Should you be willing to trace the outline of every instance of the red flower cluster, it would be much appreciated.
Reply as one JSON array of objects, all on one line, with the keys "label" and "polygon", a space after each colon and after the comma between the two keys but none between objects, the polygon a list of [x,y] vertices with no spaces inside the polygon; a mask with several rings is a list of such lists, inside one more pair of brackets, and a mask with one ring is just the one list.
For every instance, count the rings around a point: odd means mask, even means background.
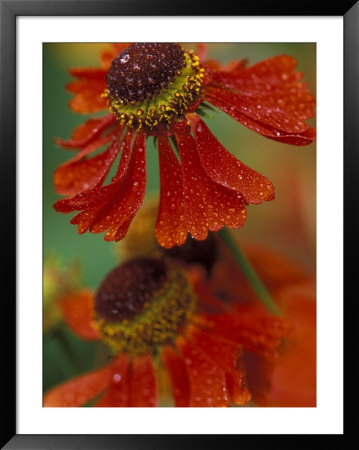
[{"label": "red flower cluster", "polygon": [[[78,226],[78,232],[106,233],[105,240],[119,240],[124,237],[144,198],[146,182],[146,138],[153,135],[157,141],[160,166],[161,196],[155,234],[161,246],[168,248],[185,243],[188,231],[195,239],[204,240],[209,230],[217,231],[225,225],[231,228],[241,228],[246,220],[246,206],[274,199],[274,187],[268,179],[240,162],[221,145],[199,116],[208,103],[220,109],[247,127],[270,139],[295,145],[307,145],[315,139],[315,130],[303,122],[314,115],[314,99],[301,79],[303,74],[295,72],[296,60],[290,56],[280,55],[246,68],[246,61],[234,61],[223,67],[216,61],[206,61],[174,44],[114,44],[111,51],[102,52],[101,58],[102,68],[77,68],[69,71],[77,79],[66,87],[76,96],[69,103],[72,110],[79,113],[93,113],[109,109],[111,113],[89,120],[76,128],[70,140],[56,140],[60,147],[78,149],[76,156],[56,169],[54,180],[57,192],[67,197],[55,203],[55,210],[65,213],[80,211],[70,222]],[[104,184],[110,169],[120,154],[120,159],[117,171],[110,183]],[[88,156],[106,144],[106,150],[92,157]]]}]

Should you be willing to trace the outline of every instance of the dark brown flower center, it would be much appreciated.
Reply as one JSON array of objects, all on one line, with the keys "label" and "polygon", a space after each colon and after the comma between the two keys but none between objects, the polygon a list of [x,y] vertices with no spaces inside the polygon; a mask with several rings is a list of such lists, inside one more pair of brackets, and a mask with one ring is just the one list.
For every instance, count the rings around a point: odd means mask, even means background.
[{"label": "dark brown flower center", "polygon": [[112,321],[121,321],[125,319],[130,320],[142,312],[145,307],[148,306],[154,293],[159,291],[166,280],[166,268],[163,260],[148,259],[144,258],[129,261],[111,271],[102,283],[95,297],[95,309],[99,317]]},{"label": "dark brown flower center", "polygon": [[184,52],[178,44],[170,43],[135,43],[122,52],[117,58],[113,60],[106,79],[110,95],[115,99],[119,99],[125,102],[141,102],[146,99],[150,99],[155,95],[159,94],[162,90],[167,88],[168,84],[174,81],[183,67],[185,67],[185,59]]},{"label": "dark brown flower center", "polygon": [[129,261],[110,272],[101,285],[95,297],[95,324],[103,341],[107,343],[114,352],[127,352],[134,355],[152,352],[157,346],[171,342],[176,338],[180,329],[184,327],[193,311],[195,304],[195,297],[188,279],[182,267],[170,259],[138,258]]}]

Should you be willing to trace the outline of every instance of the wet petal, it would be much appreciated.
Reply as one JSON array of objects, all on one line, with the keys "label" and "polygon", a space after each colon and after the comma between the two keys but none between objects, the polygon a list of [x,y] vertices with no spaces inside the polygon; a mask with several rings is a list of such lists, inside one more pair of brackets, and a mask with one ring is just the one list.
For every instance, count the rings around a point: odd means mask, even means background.
[{"label": "wet petal", "polygon": [[190,396],[189,407],[221,407],[229,405],[229,395],[226,386],[225,375],[224,371],[220,368],[199,348],[181,336],[177,341],[177,345],[184,359],[187,372],[189,377],[190,385]]},{"label": "wet petal", "polygon": [[181,245],[186,241],[187,233],[185,218],[181,168],[181,167],[167,138],[163,137],[158,137],[158,146],[160,170],[160,202],[158,216],[155,230],[157,239],[160,245],[166,248],[170,248],[176,245]]},{"label": "wet petal", "polygon": [[162,357],[164,361],[168,371],[171,380],[172,390],[174,401],[174,405],[177,407],[184,407],[188,406],[189,400],[189,381],[185,365],[183,360],[181,356],[170,346],[166,346],[162,352]]},{"label": "wet petal", "polygon": [[132,152],[132,142],[133,138],[132,133],[127,133],[123,141],[123,148],[119,165],[116,175],[112,180],[112,182],[108,185],[100,187],[96,187],[86,192],[80,193],[72,198],[59,200],[54,206],[57,211],[66,213],[69,212],[87,208],[102,206],[106,201],[116,190],[119,182],[123,180],[128,170]]},{"label": "wet petal", "polygon": [[130,406],[137,407],[155,407],[157,403],[157,389],[154,369],[152,361],[152,356],[148,355],[138,356],[133,358],[131,369],[130,392]]},{"label": "wet petal", "polygon": [[242,350],[238,345],[224,339],[210,334],[196,327],[191,327],[188,332],[188,336],[191,341],[211,358],[226,374],[226,382],[232,402],[241,405],[245,405],[250,400],[251,396],[246,386],[245,375],[241,360],[242,356]]},{"label": "wet petal", "polygon": [[102,392],[108,384],[110,375],[111,373],[109,365],[108,367],[79,376],[71,380],[65,382],[51,389],[44,394],[43,405],[45,407],[76,407],[84,405]]},{"label": "wet petal", "polygon": [[126,232],[132,219],[141,205],[144,197],[146,181],[145,150],[145,133],[138,132],[132,149],[133,134],[129,131],[124,140],[124,147],[117,173],[110,184],[92,189],[78,194],[70,199],[59,200],[54,206],[57,211],[68,212],[79,210],[84,210],[72,219],[71,223],[79,225],[79,234],[89,230],[94,233],[99,233],[108,230],[105,237],[106,240],[120,240]]},{"label": "wet petal", "polygon": [[265,200],[272,200],[274,197],[274,187],[270,181],[259,173],[251,169],[238,160],[221,145],[198,115],[192,114],[190,120],[202,166],[210,178],[214,181],[222,185],[235,190],[243,194],[249,203],[260,203]]},{"label": "wet petal", "polygon": [[210,103],[222,110],[242,124],[262,135],[276,141],[296,145],[309,145],[315,138],[315,130],[284,111],[277,114],[273,114],[267,110],[262,115],[253,113],[253,108],[258,108],[261,104],[252,100],[253,106],[252,110],[245,106],[240,95],[235,94],[234,92],[210,86],[206,88],[205,99]]},{"label": "wet petal", "polygon": [[77,292],[65,295],[59,301],[59,305],[62,312],[65,323],[76,335],[83,339],[90,340],[98,340],[99,336],[97,331],[93,324],[93,305],[94,297],[93,292],[86,290],[82,290]]},{"label": "wet petal", "polygon": [[57,192],[62,195],[72,196],[89,189],[102,184],[121,148],[121,142],[118,137],[114,137],[114,140],[107,150],[89,159],[79,159],[84,152],[79,152],[77,156],[71,160],[59,166],[56,170],[54,176],[54,183]]},{"label": "wet petal", "polygon": [[245,201],[244,197],[239,193],[222,186],[212,181],[206,174],[201,164],[197,150],[196,143],[190,133],[190,129],[185,122],[180,122],[172,126],[180,153],[181,161],[184,198],[185,200],[185,217],[187,229],[196,240],[204,240],[208,234],[208,230],[217,231],[225,225],[231,228],[239,228],[243,226],[246,220]]},{"label": "wet petal", "polygon": [[84,123],[75,128],[70,140],[56,139],[55,143],[61,147],[68,148],[80,148],[85,146],[89,144],[95,137],[99,136],[102,132],[113,124],[116,120],[114,114],[108,114],[100,118],[92,119],[88,120]]},{"label": "wet petal", "polygon": [[129,406],[129,356],[124,354],[117,356],[111,366],[111,372],[108,387],[103,397],[99,400],[95,406],[100,407],[124,407]]},{"label": "wet petal", "polygon": [[[109,229],[106,235],[106,240],[118,240],[116,234],[130,218],[132,219],[135,214],[140,207],[144,199],[146,183],[146,162],[145,157],[146,137],[144,133],[139,132],[136,137],[133,149],[133,155],[130,162],[129,168],[124,179],[117,182],[120,183],[117,191],[110,201],[104,207],[100,214],[90,226],[90,231],[94,233],[102,232]],[[121,236],[124,234],[120,231]]]},{"label": "wet petal", "polygon": [[212,332],[239,344],[242,344],[245,349],[258,353],[266,357],[271,357],[275,356],[282,339],[290,337],[293,331],[292,327],[288,321],[280,317],[270,315],[262,306],[252,305],[240,305],[231,314],[211,315],[210,314],[197,316],[195,319],[197,324],[204,327]]}]

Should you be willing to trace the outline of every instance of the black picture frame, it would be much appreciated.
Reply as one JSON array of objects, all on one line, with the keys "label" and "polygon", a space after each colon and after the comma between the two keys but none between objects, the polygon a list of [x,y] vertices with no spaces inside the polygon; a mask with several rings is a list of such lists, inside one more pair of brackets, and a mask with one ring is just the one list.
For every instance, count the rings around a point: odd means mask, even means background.
[{"label": "black picture frame", "polygon": [[[350,448],[350,437],[354,433],[357,416],[348,412],[351,404],[355,404],[353,379],[358,377],[357,350],[358,334],[355,320],[356,296],[353,285],[357,264],[353,253],[357,247],[358,223],[356,216],[356,198],[355,181],[359,167],[358,137],[359,133],[359,2],[349,0],[333,3],[303,0],[296,2],[269,0],[243,1],[199,2],[184,0],[173,2],[161,0],[0,0],[0,37],[1,63],[0,132],[1,208],[3,220],[1,220],[1,254],[3,258],[3,267],[1,274],[3,288],[1,342],[2,389],[1,402],[2,413],[0,445],[7,449],[58,449],[62,448],[105,449],[163,449],[243,447],[264,445],[268,448],[287,448],[289,442],[295,448],[318,445],[320,440],[327,439],[326,448]],[[16,233],[16,137],[16,16],[118,16],[316,16],[344,16],[344,212],[344,258],[345,264],[344,281],[346,297],[344,316],[345,320],[345,417],[344,435],[164,435],[16,435],[16,254],[17,250]]]}]

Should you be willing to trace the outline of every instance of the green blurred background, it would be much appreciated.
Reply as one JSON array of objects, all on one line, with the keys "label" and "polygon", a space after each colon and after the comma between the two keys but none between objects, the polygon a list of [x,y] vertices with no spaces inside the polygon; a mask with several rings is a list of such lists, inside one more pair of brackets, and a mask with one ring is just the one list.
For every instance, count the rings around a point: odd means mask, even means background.
[{"label": "green blurred background", "polygon": [[[276,200],[255,206],[249,206],[247,222],[243,229],[234,231],[240,242],[260,243],[283,252],[302,263],[311,270],[315,271],[316,223],[316,150],[315,143],[305,147],[296,147],[278,143],[265,138],[244,127],[218,110],[213,119],[205,119],[213,133],[225,147],[247,165],[268,177],[276,187]],[[45,43],[43,47],[43,240],[44,256],[55,255],[65,267],[75,262],[81,267],[82,281],[85,286],[95,288],[110,269],[116,264],[115,245],[104,241],[103,234],[77,234],[77,228],[69,223],[72,216],[56,213],[52,206],[59,197],[54,191],[53,174],[56,167],[73,156],[73,152],[56,147],[53,142],[55,137],[69,138],[75,126],[85,121],[87,116],[73,113],[67,106],[71,96],[65,89],[65,84],[71,80],[67,71],[68,67],[87,66],[99,66],[99,53],[109,44],[59,43]],[[83,342],[62,325],[44,336],[43,359],[43,386],[44,390],[64,380],[103,364],[107,354],[101,344]],[[225,63],[233,59],[248,58],[251,64],[279,54],[289,54],[298,60],[298,69],[304,73],[304,78],[314,96],[316,91],[316,45],[311,43],[221,43],[208,45],[208,58],[215,58]],[[157,153],[149,138],[147,156],[148,177],[146,196],[152,196],[159,192],[159,174]],[[191,49],[196,45],[184,44]],[[315,125],[314,118],[308,123]]]}]

